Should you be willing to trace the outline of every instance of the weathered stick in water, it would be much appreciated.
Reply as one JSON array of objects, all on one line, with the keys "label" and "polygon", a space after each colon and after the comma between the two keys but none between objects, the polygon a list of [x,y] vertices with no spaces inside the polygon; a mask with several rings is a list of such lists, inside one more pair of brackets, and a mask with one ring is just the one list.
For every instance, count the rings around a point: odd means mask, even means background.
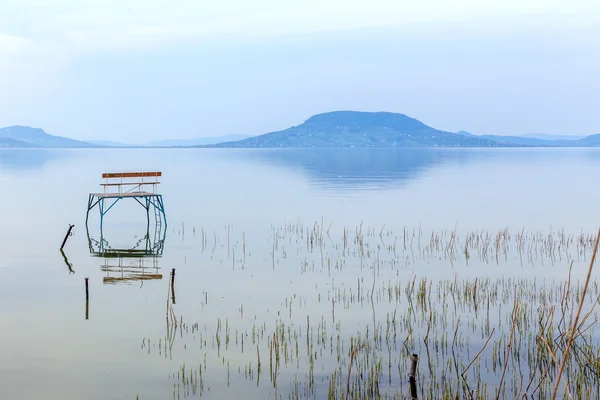
[{"label": "weathered stick in water", "polygon": [[506,356],[504,362],[504,366],[497,392],[496,400],[499,400],[503,385],[507,366],[513,343],[513,337],[517,315],[518,306],[519,304],[517,296],[517,289],[515,284],[514,291],[514,303],[512,317],[512,323],[509,338],[508,344],[506,350]]},{"label": "weathered stick in water", "polygon": [[596,238],[594,249],[590,263],[588,273],[581,296],[577,313],[571,327],[569,336],[565,350],[563,356],[558,375],[554,388],[552,399],[553,400],[556,398],[560,381],[570,350],[581,313],[586,295],[593,268],[595,261],[599,243],[600,237],[600,228]]},{"label": "weathered stick in water", "polygon": [[416,354],[412,354],[411,357],[411,367],[409,375],[410,395],[412,400],[413,399],[417,399],[418,397],[417,393],[416,378],[416,374],[418,359],[418,355]]},{"label": "weathered stick in water", "polygon": [[88,283],[88,279],[90,279],[86,277],[85,280],[85,284],[86,300],[86,304],[85,319],[88,320],[89,318],[89,296]]},{"label": "weathered stick in water", "polygon": [[357,347],[354,346],[354,343],[351,344],[350,354],[350,358],[347,377],[346,388],[345,399],[348,400],[349,396],[350,386],[350,382],[352,366],[356,355],[358,351],[365,347],[365,344],[361,345]]},{"label": "weathered stick in water", "polygon": [[69,223],[69,227],[64,239],[61,245],[60,249],[61,251],[64,247],[66,243],[69,236],[72,236],[72,228],[75,226],[70,224]]},{"label": "weathered stick in water", "polygon": [[257,387],[258,387],[260,380],[261,368],[260,353],[259,349],[259,345],[257,343],[256,349],[257,347],[257,356],[258,360],[257,369]]},{"label": "weathered stick in water", "polygon": [[175,304],[176,304],[174,286],[175,272],[175,268],[173,268],[171,272],[171,285],[172,303]]},{"label": "weathered stick in water", "polygon": [[495,328],[493,328],[488,338],[484,344],[482,348],[476,355],[473,359],[463,371],[460,375],[464,377],[464,375],[481,354],[483,352],[491,338],[495,330]]}]

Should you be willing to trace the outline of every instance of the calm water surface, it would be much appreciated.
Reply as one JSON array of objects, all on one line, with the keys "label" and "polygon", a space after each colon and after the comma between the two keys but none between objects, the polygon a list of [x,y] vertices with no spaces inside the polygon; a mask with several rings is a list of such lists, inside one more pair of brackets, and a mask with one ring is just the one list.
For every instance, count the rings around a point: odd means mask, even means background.
[{"label": "calm water surface", "polygon": [[[395,150],[257,150],[117,149],[113,150],[0,150],[0,247],[0,327],[0,376],[1,398],[122,399],[211,398],[288,398],[298,380],[304,396],[321,398],[327,394],[328,380],[337,365],[333,350],[337,336],[347,337],[368,327],[386,326],[398,303],[384,301],[386,288],[425,278],[437,284],[443,280],[522,277],[532,282],[559,282],[566,278],[570,261],[574,261],[573,274],[577,280],[585,274],[590,253],[573,249],[549,258],[518,255],[511,251],[503,260],[487,262],[472,254],[468,264],[461,249],[453,260],[443,249],[433,250],[433,237],[439,235],[446,247],[454,231],[463,241],[469,231],[488,232],[494,236],[500,231],[554,234],[563,229],[566,235],[595,234],[600,221],[600,149],[465,150],[427,149]],[[93,257],[90,250],[100,238],[97,209],[92,212],[87,235],[85,221],[88,193],[99,191],[103,171],[158,170],[164,172],[161,185],[168,219],[161,258],[129,259]],[[146,212],[132,200],[123,200],[105,216],[102,238],[113,248],[131,248],[146,236]],[[269,377],[269,342],[276,325],[285,322],[290,342],[290,366],[281,369],[276,388]],[[306,347],[306,330],[332,338],[332,344],[322,344],[315,361],[302,349],[296,354],[299,332]],[[406,373],[385,366],[380,385],[382,392],[394,392]],[[142,265],[159,279],[115,281]],[[372,288],[375,265],[376,300],[351,306],[351,291],[360,298]],[[184,364],[193,379],[202,368],[202,389],[197,381],[193,390],[178,377]],[[171,318],[176,317],[178,328],[170,350],[164,347]],[[64,251],[72,269],[58,250],[69,224],[76,225]],[[169,272],[176,268],[175,304],[169,304]],[[306,387],[310,362],[314,362],[315,388]],[[470,345],[476,352],[487,335],[477,332]],[[364,235],[367,249],[363,254],[355,240],[359,232]],[[257,384],[257,344],[262,358],[262,373]],[[88,276],[90,297],[86,316],[84,280]],[[400,327],[395,346],[405,340],[408,331]],[[344,230],[348,230],[347,251],[344,247]],[[403,349],[394,347],[396,364],[399,355]],[[261,338],[253,340],[254,331],[262,331]],[[350,344],[346,340],[342,353],[347,354]],[[149,235],[154,241],[154,224]]]}]

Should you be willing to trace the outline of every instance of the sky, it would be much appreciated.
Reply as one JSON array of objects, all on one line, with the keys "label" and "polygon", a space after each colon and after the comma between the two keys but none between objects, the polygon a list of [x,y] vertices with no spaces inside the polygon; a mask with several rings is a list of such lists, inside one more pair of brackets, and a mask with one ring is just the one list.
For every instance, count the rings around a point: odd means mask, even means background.
[{"label": "sky", "polygon": [[584,135],[600,132],[600,0],[260,0],[248,1],[220,0],[1,0],[0,5],[0,126],[23,125],[41,128],[52,134],[86,140],[111,140],[134,143],[163,139],[182,139],[237,134],[260,134],[298,125],[312,115],[337,110],[386,111],[404,113],[438,129],[485,134],[515,134],[538,133]]}]

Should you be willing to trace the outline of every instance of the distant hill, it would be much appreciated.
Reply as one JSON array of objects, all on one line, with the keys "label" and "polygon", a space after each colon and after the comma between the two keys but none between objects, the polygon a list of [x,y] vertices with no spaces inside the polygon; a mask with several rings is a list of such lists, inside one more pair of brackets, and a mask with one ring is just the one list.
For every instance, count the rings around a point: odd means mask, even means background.
[{"label": "distant hill", "polygon": [[229,148],[233,147],[250,148],[326,147],[489,147],[510,146],[489,139],[476,136],[442,131],[428,126],[417,120],[402,114],[383,112],[336,111],[313,116],[300,125],[281,131],[269,133],[237,141],[197,147]]},{"label": "distant hill", "polygon": [[576,141],[576,142],[578,146],[593,147],[600,147],[600,134],[595,134],[593,135],[587,136],[583,138]]},{"label": "distant hill", "polygon": [[57,148],[75,148],[98,147],[97,145],[57,136],[49,135],[42,129],[23,126],[12,126],[10,127],[0,128],[0,137],[5,141],[6,147],[34,147]]},{"label": "distant hill", "polygon": [[132,147],[132,145],[124,144],[119,142],[102,140],[87,140],[86,142],[97,146],[108,147]]},{"label": "distant hill", "polygon": [[583,137],[579,137],[570,139],[551,139],[545,140],[531,137],[515,136],[485,135],[479,136],[481,137],[493,140],[499,143],[517,146],[534,147],[595,147],[600,146],[600,134]]},{"label": "distant hill", "polygon": [[146,147],[190,147],[202,145],[207,145],[225,142],[242,140],[251,136],[247,135],[233,135],[228,135],[216,137],[210,137],[191,139],[167,139],[143,143],[133,144],[128,144],[114,141],[102,140],[88,140],[87,143],[105,147],[133,147],[137,148]]},{"label": "distant hill", "polygon": [[556,141],[538,139],[538,138],[518,136],[491,135],[481,135],[477,137],[485,138],[502,144],[517,146],[536,147],[555,147],[561,144]]},{"label": "distant hill", "polygon": [[556,135],[539,133],[530,134],[520,135],[520,137],[526,138],[546,140],[547,141],[569,141],[578,140],[583,138],[586,136],[574,135]]},{"label": "distant hill", "polygon": [[404,114],[385,112],[334,111],[313,116],[300,125],[283,130],[256,136],[232,135],[192,139],[168,139],[142,144],[124,144],[119,142],[98,140],[84,142],[63,137],[50,135],[40,129],[23,126],[13,126],[0,129],[0,148],[78,148],[101,147],[107,148],[124,147],[148,148],[155,147],[249,148],[311,148],[350,147],[600,147],[600,134],[587,136],[552,135],[536,134],[517,136],[489,135],[476,135],[465,131],[453,132],[443,131],[429,126]]},{"label": "distant hill", "polygon": [[151,142],[144,144],[145,146],[160,147],[184,147],[215,144],[224,142],[228,142],[237,141],[245,139],[249,137],[249,135],[238,135],[233,134],[217,137],[210,137],[191,139],[169,139]]}]

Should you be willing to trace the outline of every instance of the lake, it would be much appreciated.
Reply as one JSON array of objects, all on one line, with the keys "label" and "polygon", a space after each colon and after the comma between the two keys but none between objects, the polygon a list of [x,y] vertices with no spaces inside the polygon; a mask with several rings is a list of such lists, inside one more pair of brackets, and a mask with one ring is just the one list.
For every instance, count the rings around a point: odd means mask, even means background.
[{"label": "lake", "polygon": [[[0,384],[3,398],[118,399],[217,398],[343,398],[348,388],[352,397],[397,397],[409,394],[410,354],[418,354],[417,386],[420,398],[441,398],[460,392],[460,398],[494,398],[500,385],[503,399],[527,393],[548,397],[554,387],[557,365],[552,365],[551,356],[561,361],[572,311],[577,308],[588,270],[600,221],[600,149],[280,149],[258,150],[174,149],[14,150],[0,149],[0,249],[0,327]],[[160,191],[163,196],[168,224],[157,227],[138,203],[125,198],[106,214],[100,232],[98,210],[93,208],[86,230],[87,194],[101,191],[102,172],[162,170]],[[593,271],[581,317],[583,322],[565,372],[571,391],[581,398],[598,398],[600,334],[592,323],[597,318],[598,270]],[[151,248],[147,257],[106,257],[98,253],[100,244],[111,249]],[[75,227],[62,252],[58,251],[70,223]],[[89,279],[89,302],[85,297],[85,278]],[[170,282],[175,268],[173,291]]]}]

